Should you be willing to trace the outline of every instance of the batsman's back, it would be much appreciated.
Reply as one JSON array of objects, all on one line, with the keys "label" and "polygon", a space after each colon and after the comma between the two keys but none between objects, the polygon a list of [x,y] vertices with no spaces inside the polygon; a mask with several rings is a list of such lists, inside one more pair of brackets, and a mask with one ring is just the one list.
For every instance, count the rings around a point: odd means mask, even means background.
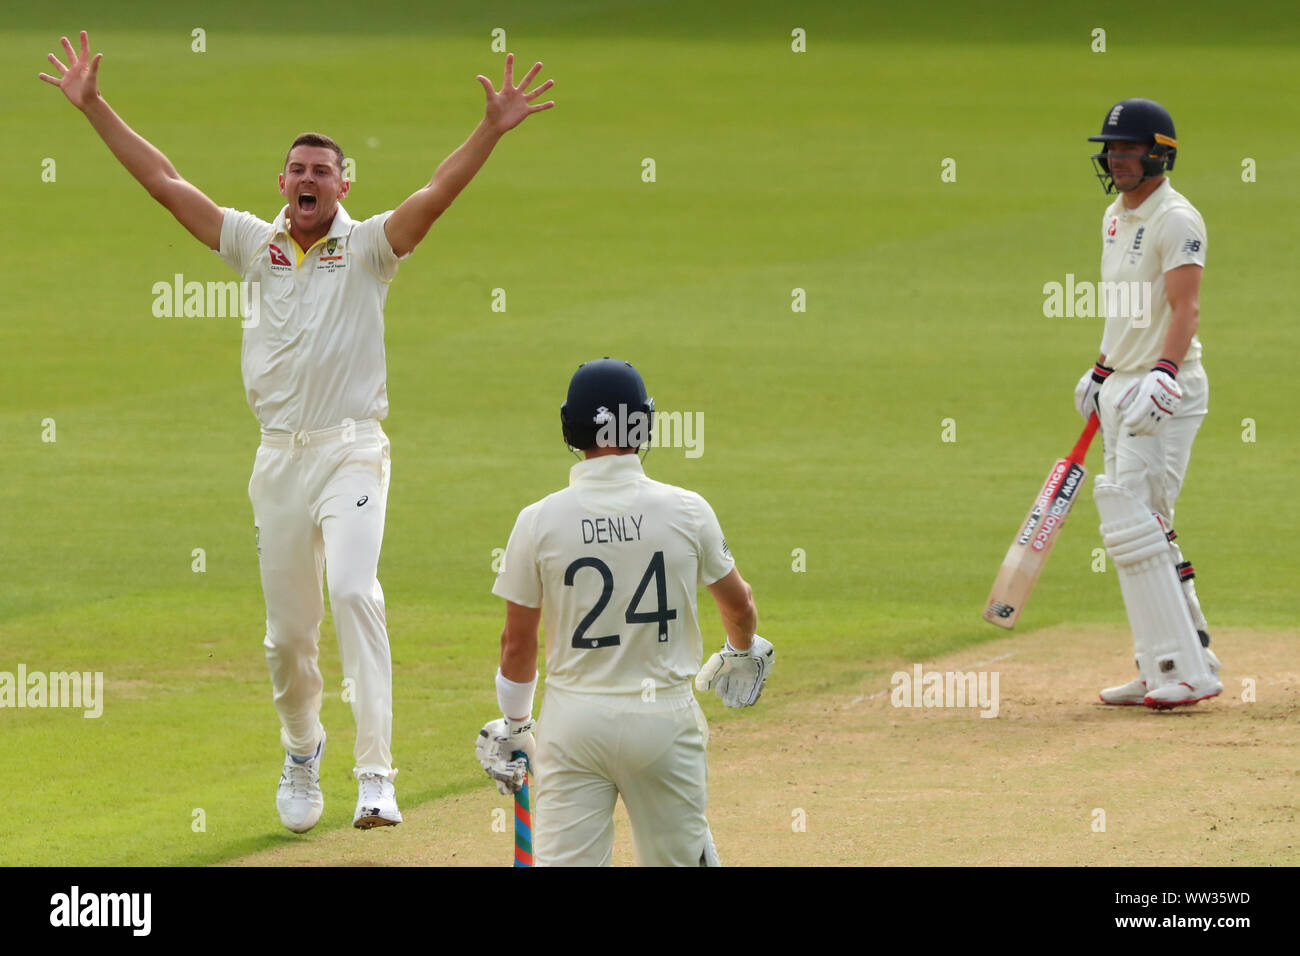
[{"label": "batsman's back", "polygon": [[575,466],[570,486],[523,509],[516,523],[494,591],[513,602],[544,609],[547,686],[572,692],[604,694],[639,694],[683,686],[693,679],[702,663],[702,642],[697,613],[697,589],[727,575],[734,565],[713,511],[699,494],[647,478],[636,455],[610,455],[590,459]]}]

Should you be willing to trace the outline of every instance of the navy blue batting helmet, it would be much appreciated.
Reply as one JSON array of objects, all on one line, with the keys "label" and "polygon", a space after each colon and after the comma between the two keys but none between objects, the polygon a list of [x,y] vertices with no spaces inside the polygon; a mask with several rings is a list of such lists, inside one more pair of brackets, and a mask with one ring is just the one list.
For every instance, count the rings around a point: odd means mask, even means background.
[{"label": "navy blue batting helmet", "polygon": [[1173,168],[1178,145],[1173,120],[1166,108],[1151,100],[1140,98],[1129,98],[1117,103],[1108,112],[1100,134],[1089,137],[1089,141],[1105,143],[1101,152],[1091,155],[1095,170],[1105,192],[1109,194],[1115,190],[1106,155],[1110,142],[1147,143],[1151,148],[1141,158],[1144,175],[1138,184],[1162,175]]},{"label": "navy blue batting helmet", "polygon": [[602,447],[637,448],[650,442],[654,404],[639,373],[630,363],[606,357],[581,364],[570,381],[566,400],[560,408],[563,437],[568,446],[580,450]]}]

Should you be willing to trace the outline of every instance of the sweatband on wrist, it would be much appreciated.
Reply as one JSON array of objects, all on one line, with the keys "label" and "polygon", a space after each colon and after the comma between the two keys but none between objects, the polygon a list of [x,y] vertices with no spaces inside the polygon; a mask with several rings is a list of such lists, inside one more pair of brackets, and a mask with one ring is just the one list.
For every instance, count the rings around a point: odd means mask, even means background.
[{"label": "sweatband on wrist", "polygon": [[1115,369],[1104,366],[1099,360],[1095,365],[1092,374],[1092,381],[1100,385]]},{"label": "sweatband on wrist", "polygon": [[1161,358],[1153,367],[1151,371],[1161,371],[1166,373],[1172,378],[1176,378],[1178,370],[1178,365],[1172,361],[1167,359]]},{"label": "sweatband on wrist", "polygon": [[528,717],[532,714],[537,678],[537,674],[529,683],[519,683],[509,679],[498,669],[495,679],[498,703],[504,716],[508,718]]}]

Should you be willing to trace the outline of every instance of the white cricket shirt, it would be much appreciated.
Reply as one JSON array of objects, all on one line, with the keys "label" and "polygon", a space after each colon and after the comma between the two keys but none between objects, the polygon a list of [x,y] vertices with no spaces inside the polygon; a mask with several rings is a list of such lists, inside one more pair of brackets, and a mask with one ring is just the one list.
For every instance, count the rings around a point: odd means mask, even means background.
[{"label": "white cricket shirt", "polygon": [[655,689],[677,688],[693,679],[702,664],[702,639],[697,618],[696,591],[726,576],[735,566],[712,508],[699,494],[647,478],[636,454],[600,456],[577,463],[570,469],[570,486],[522,509],[514,526],[492,593],[517,604],[544,609],[547,686],[571,692],[603,694],[640,694],[653,683]]},{"label": "white cricket shirt", "polygon": [[271,224],[248,213],[225,208],[218,255],[246,281],[260,284],[258,323],[244,329],[241,364],[248,404],[264,429],[297,432],[338,426],[347,420],[382,419],[388,414],[383,309],[388,289],[400,263],[383,230],[391,211],[354,223],[340,204],[327,235],[312,246],[298,264],[294,239],[290,236],[286,205]]},{"label": "white cricket shirt", "polygon": [[[1101,272],[1104,293],[1098,296],[1105,321],[1101,350],[1108,366],[1120,372],[1148,371],[1160,357],[1172,313],[1165,288],[1164,273],[1189,263],[1204,266],[1206,259],[1206,229],[1200,213],[1165,180],[1140,206],[1132,210],[1125,209],[1121,195],[1107,209],[1103,218]],[[1202,344],[1194,335],[1185,356],[1168,356],[1182,367],[1200,362]],[[1133,304],[1137,297],[1129,293],[1149,288],[1149,299],[1141,317]],[[1109,300],[1106,288],[1118,290],[1119,296]],[[1122,307],[1126,297],[1129,308]]]}]

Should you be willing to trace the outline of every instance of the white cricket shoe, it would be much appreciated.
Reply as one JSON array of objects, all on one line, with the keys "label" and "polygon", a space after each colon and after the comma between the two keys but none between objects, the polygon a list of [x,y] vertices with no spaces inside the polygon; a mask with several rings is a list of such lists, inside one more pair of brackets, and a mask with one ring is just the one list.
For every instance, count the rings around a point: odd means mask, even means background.
[{"label": "white cricket shoe", "polygon": [[1185,681],[1167,684],[1150,692],[1143,701],[1146,706],[1158,709],[1167,709],[1182,705],[1189,705],[1218,695],[1223,689],[1223,683],[1213,674],[1208,682],[1195,686]]},{"label": "white cricket shoe", "polygon": [[[1114,705],[1130,705],[1147,704],[1147,684],[1140,676],[1126,684],[1103,689],[1098,695],[1103,703]],[[1217,680],[1221,667],[1221,663],[1214,652],[1208,647],[1204,647],[1203,651],[1212,676]]]},{"label": "white cricket shoe", "polygon": [[1144,703],[1147,695],[1147,685],[1144,679],[1140,676],[1126,684],[1103,689],[1099,694],[1100,700],[1104,703],[1112,705],[1140,705]]},{"label": "white cricket shoe", "polygon": [[296,762],[290,754],[286,753],[282,773],[277,790],[276,805],[283,825],[295,833],[305,833],[315,826],[323,813],[323,796],[320,784],[320,766],[325,745],[325,738],[323,734],[321,741],[311,759],[302,763]]},{"label": "white cricket shoe", "polygon": [[395,790],[392,781],[383,775],[372,773],[364,773],[359,776],[359,796],[354,816],[353,827],[360,829],[368,829],[379,826],[391,826],[403,822],[395,797]]}]

